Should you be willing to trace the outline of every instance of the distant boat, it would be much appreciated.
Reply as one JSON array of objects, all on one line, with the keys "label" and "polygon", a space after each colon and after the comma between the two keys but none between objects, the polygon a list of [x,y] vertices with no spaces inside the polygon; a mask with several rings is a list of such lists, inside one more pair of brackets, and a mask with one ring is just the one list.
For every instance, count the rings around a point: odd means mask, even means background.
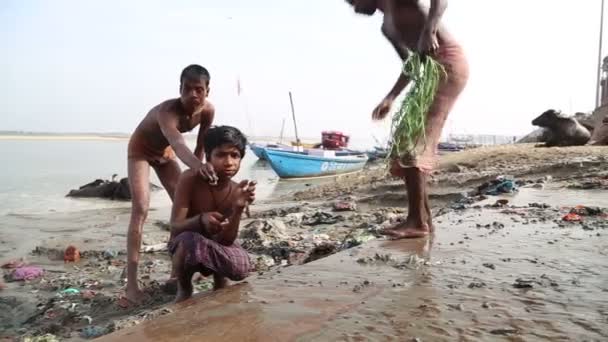
[{"label": "distant boat", "polygon": [[327,176],[331,176],[361,171],[369,159],[366,154],[361,152],[346,150],[332,151],[317,149],[311,149],[301,152],[291,152],[270,148],[264,149],[265,156],[272,168],[280,178],[288,179],[299,178],[310,178]]},{"label": "distant boat", "polygon": [[288,151],[297,151],[297,148],[292,146],[279,143],[262,144],[258,143],[251,143],[250,142],[249,147],[256,157],[261,160],[266,160],[266,157],[264,153],[264,149],[266,148],[270,148]]}]

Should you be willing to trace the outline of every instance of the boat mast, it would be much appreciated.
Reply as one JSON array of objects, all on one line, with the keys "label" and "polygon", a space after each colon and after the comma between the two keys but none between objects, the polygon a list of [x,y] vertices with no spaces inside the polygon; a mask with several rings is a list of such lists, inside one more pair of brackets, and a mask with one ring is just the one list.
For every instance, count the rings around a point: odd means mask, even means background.
[{"label": "boat mast", "polygon": [[597,73],[596,96],[596,108],[600,107],[600,87],[602,67],[602,51],[603,35],[604,13],[604,0],[601,1],[600,22],[599,44],[598,53],[598,68]]},{"label": "boat mast", "polygon": [[284,129],[285,122],[285,118],[283,118],[282,123],[280,134],[279,141],[279,143],[282,143],[283,139]]},{"label": "boat mast", "polygon": [[289,91],[289,95],[291,107],[292,115],[294,126],[296,138],[296,142],[299,147],[301,144],[298,133],[296,120],[292,95],[291,91]]}]

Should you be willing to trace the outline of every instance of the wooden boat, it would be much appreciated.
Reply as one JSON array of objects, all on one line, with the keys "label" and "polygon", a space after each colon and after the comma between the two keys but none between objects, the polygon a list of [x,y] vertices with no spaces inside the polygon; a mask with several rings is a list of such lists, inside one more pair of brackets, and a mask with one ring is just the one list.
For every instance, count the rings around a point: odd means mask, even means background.
[{"label": "wooden boat", "polygon": [[310,149],[300,152],[291,152],[270,148],[265,148],[264,152],[269,163],[278,176],[285,179],[323,177],[355,172],[362,170],[368,159],[367,155],[361,152],[346,150],[333,151],[318,149]]},{"label": "wooden boat", "polygon": [[264,153],[264,148],[271,148],[280,150],[291,151],[296,151],[301,150],[296,147],[284,144],[278,143],[263,144],[257,143],[250,143],[249,146],[250,149],[258,159],[262,160],[266,160],[266,157]]}]

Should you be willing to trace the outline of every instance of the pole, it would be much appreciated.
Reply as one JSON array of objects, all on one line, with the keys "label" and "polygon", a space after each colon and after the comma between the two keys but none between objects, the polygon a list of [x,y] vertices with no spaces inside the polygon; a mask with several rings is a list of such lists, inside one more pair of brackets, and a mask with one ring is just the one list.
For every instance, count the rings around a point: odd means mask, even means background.
[{"label": "pole", "polygon": [[284,129],[285,122],[285,118],[283,118],[282,123],[280,134],[279,141],[279,143],[282,143],[283,139]]},{"label": "pole", "polygon": [[300,141],[298,133],[296,120],[293,102],[292,95],[291,91],[289,91],[289,95],[291,107],[292,115],[294,126],[296,138],[296,142],[299,147],[300,145]]},{"label": "pole", "polygon": [[596,109],[601,105],[600,100],[600,87],[602,68],[602,54],[603,36],[604,14],[604,0],[602,0],[601,3],[600,26],[599,42],[598,55],[598,69],[597,73],[596,96]]}]

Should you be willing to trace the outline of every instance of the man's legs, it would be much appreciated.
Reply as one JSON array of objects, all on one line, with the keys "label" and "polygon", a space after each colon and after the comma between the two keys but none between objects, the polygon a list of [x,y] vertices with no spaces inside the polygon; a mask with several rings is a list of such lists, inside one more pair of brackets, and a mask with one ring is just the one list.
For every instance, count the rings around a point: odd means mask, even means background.
[{"label": "man's legs", "polygon": [[[181,174],[181,170],[177,160],[171,159],[166,163],[159,165],[153,167],[162,185],[165,189],[170,197],[171,201],[173,201],[177,184]],[[165,285],[167,292],[172,293],[175,291],[176,275],[174,270],[172,267],[170,278]]]},{"label": "man's legs", "polygon": [[164,187],[172,201],[173,201],[176,188],[178,180],[181,174],[181,170],[179,165],[177,161],[171,158],[169,161],[160,165],[154,166],[154,169],[163,187]]},{"label": "man's legs", "polygon": [[431,231],[432,224],[430,214],[430,208],[428,202],[427,191],[426,176],[419,168],[411,167],[403,170],[407,192],[408,204],[408,215],[405,221],[401,222],[390,228],[383,230],[382,234],[398,239],[405,238],[418,238],[427,236]]},{"label": "man's legs", "polygon": [[142,229],[148,213],[149,205],[149,163],[143,159],[128,159],[128,176],[132,200],[131,216],[127,236],[127,281],[126,296],[131,302],[138,303],[145,297],[138,286],[137,272],[142,238]]}]

